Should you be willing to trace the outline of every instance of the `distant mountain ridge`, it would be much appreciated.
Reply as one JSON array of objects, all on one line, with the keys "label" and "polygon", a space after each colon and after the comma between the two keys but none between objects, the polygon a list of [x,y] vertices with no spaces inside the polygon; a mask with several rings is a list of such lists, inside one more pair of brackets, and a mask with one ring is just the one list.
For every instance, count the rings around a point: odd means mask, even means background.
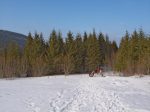
[{"label": "distant mountain ridge", "polygon": [[27,36],[22,34],[10,31],[2,30],[0,30],[0,48],[5,48],[10,42],[14,42],[17,43],[22,49],[25,45],[25,43],[27,39]]}]

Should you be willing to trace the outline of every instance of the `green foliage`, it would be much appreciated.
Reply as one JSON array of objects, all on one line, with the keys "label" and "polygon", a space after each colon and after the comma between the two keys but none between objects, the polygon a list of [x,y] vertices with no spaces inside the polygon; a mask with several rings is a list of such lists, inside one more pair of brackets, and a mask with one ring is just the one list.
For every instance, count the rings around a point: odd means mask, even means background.
[{"label": "green foliage", "polygon": [[30,32],[27,38],[26,44],[24,50],[24,59],[26,67],[27,76],[39,76],[46,73],[43,72],[47,69],[45,69],[46,67],[46,60],[45,62],[46,58],[45,60],[46,49],[44,41],[42,34],[38,35],[40,34],[35,33],[35,34],[34,38],[31,34]]},{"label": "green foliage", "polygon": [[49,41],[46,42],[44,41],[42,33],[38,34],[37,32],[33,37],[30,32],[27,37],[25,46],[23,50],[14,42],[12,42],[5,48],[0,50],[0,77],[12,77],[35,76],[39,76],[57,74],[85,73],[93,71],[98,66],[107,66],[117,71],[123,72],[127,74],[132,74],[136,73],[141,74],[150,74],[150,36],[146,35],[141,28],[138,33],[136,29],[130,36],[127,30],[125,36],[122,37],[119,48],[118,47],[115,41],[110,41],[108,35],[104,35],[101,31],[98,36],[94,29],[93,32],[89,34],[84,32],[83,36],[78,33],[74,36],[70,30],[67,35],[64,42],[61,32],[56,32],[54,29],[50,34]]},{"label": "green foliage", "polygon": [[126,35],[122,38],[119,49],[117,55],[117,57],[115,67],[117,71],[119,71],[123,72],[127,74],[149,74],[149,70],[150,66],[149,67],[150,59],[149,61],[150,53],[149,48],[150,46],[149,41],[149,37],[145,35],[145,34],[141,28],[138,33],[136,30],[132,33],[132,34],[130,38],[128,32],[126,32]]},{"label": "green foliage", "polygon": [[117,54],[116,66],[115,64],[117,71],[121,71],[125,70],[126,66],[127,68],[127,63],[129,63],[125,60],[128,59],[129,59],[129,42],[130,36],[129,38],[129,34],[126,30],[126,34],[125,35],[121,40],[120,46]]},{"label": "green foliage", "polygon": [[20,67],[21,63],[21,55],[19,47],[19,45],[13,42],[10,42],[7,47],[8,48],[3,49],[0,53],[1,54],[0,57],[0,76],[3,77],[19,77],[19,76],[21,72],[21,65]]},{"label": "green foliage", "polygon": [[105,44],[106,46],[105,42],[105,38],[103,34],[104,33],[100,33],[98,37],[99,46],[100,58],[100,64],[103,65],[104,65],[105,59],[105,53],[106,48]]},{"label": "green foliage", "polygon": [[87,41],[87,58],[88,70],[90,71],[94,69],[99,65],[100,61],[100,57],[99,46],[98,39],[97,39],[95,31],[93,31],[93,34],[90,34]]},{"label": "green foliage", "polygon": [[64,49],[65,47],[64,56],[64,60],[65,58],[64,65],[64,73],[66,74],[73,73],[73,72],[75,68],[75,59],[74,61],[75,56],[74,58],[75,53],[75,49],[74,44],[75,46],[74,42],[74,38],[73,35],[71,31],[69,31],[67,35],[66,42],[65,41],[65,45]]},{"label": "green foliage", "polygon": [[77,34],[74,44],[74,57],[75,71],[77,73],[83,72],[83,49],[84,51],[83,47],[82,38],[80,34]]},{"label": "green foliage", "polygon": [[49,41],[49,45],[47,53],[48,55],[48,65],[49,63],[50,74],[55,74],[62,73],[63,69],[62,71],[63,68],[62,67],[63,65],[62,58],[64,51],[64,43],[62,37],[61,32],[57,33],[54,29],[50,35]]}]

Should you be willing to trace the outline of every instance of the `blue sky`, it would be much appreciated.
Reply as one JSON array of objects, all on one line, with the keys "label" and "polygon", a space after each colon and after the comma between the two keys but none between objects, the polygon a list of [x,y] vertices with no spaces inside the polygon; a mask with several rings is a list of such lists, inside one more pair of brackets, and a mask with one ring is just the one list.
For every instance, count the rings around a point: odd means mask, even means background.
[{"label": "blue sky", "polygon": [[131,32],[136,29],[142,28],[146,33],[150,34],[150,0],[0,0],[0,29],[8,30],[17,32],[22,33],[27,35],[29,31],[30,32],[34,33],[35,31],[39,32],[43,32],[45,38],[46,40],[49,36],[50,31],[54,28],[61,31],[64,35],[69,30],[75,33],[79,32],[82,33],[85,31],[90,32],[94,27],[97,32],[101,31],[108,34],[111,40],[115,39],[118,42],[127,29],[130,33]]}]

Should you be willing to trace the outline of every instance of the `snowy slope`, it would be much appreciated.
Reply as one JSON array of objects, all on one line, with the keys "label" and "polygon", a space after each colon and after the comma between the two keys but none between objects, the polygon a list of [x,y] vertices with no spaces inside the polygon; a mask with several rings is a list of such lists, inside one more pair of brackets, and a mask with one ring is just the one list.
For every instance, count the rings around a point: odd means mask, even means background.
[{"label": "snowy slope", "polygon": [[53,76],[49,77],[29,78],[24,78],[20,79],[10,80],[0,79],[0,112],[150,112],[150,77],[146,76],[141,78],[135,77],[119,77],[115,76],[99,77],[89,77],[86,75],[77,75],[73,76]]}]

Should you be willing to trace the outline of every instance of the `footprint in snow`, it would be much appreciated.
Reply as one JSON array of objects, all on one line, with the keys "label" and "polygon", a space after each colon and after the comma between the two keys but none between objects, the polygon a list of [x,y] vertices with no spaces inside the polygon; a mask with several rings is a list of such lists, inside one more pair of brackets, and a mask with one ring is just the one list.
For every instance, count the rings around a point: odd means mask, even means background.
[{"label": "footprint in snow", "polygon": [[40,108],[37,106],[36,106],[34,102],[28,101],[27,100],[28,108],[32,110],[32,112],[40,112]]}]

